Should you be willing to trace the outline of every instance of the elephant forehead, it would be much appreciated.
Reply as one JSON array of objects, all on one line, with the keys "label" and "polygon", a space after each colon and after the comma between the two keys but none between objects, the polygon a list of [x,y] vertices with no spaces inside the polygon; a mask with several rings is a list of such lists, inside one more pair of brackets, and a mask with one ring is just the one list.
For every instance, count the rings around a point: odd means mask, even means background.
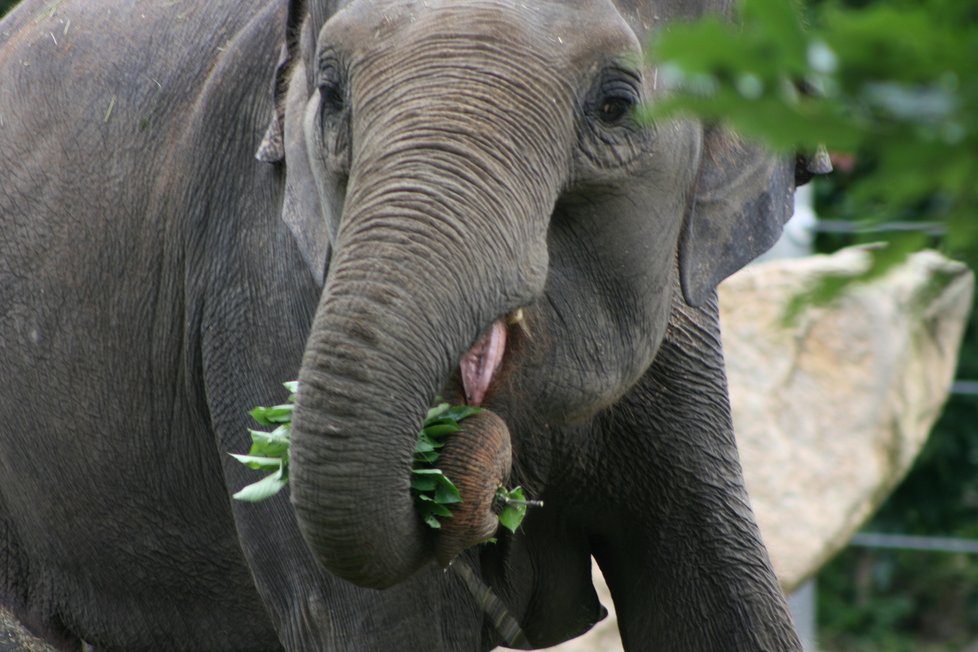
[{"label": "elephant forehead", "polygon": [[560,2],[549,0],[471,0],[465,3],[454,0],[352,0],[323,27],[319,42],[343,46],[356,52],[377,48],[396,49],[420,42],[432,35],[461,39],[522,45],[555,65],[563,63],[580,64],[581,60],[604,59],[621,53],[640,51],[640,43],[610,0],[576,0]]}]

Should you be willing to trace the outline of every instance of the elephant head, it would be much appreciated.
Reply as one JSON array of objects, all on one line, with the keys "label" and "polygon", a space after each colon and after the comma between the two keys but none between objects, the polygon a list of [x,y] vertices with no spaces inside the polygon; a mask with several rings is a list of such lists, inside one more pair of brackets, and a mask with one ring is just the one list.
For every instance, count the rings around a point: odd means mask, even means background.
[{"label": "elephant head", "polygon": [[[329,268],[303,360],[291,455],[292,500],[304,537],[326,570],[363,586],[382,588],[402,581],[433,558],[439,535],[421,523],[409,489],[413,450],[423,415],[436,395],[480,405],[498,417],[467,426],[471,445],[512,438],[515,479],[542,493],[559,468],[562,435],[619,401],[649,369],[665,335],[679,287],[690,305],[707,300],[716,282],[772,243],[789,211],[790,169],[723,132],[688,120],[643,125],[633,110],[663,92],[641,52],[651,9],[603,0],[542,1],[492,0],[352,0],[337,8],[292,2],[285,56],[277,78],[279,108],[265,155],[284,154],[287,178],[284,211],[315,275]],[[672,5],[657,8],[664,18],[679,13]],[[467,544],[486,536],[478,527]]]}]

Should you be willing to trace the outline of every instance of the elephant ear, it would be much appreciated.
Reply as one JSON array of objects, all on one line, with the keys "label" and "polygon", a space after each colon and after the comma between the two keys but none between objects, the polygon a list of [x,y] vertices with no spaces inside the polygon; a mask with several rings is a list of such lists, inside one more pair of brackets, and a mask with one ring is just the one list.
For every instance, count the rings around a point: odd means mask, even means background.
[{"label": "elephant ear", "polygon": [[268,163],[280,163],[285,157],[284,136],[285,100],[288,90],[290,76],[296,63],[300,57],[300,41],[302,25],[306,11],[306,4],[304,0],[288,0],[284,31],[284,38],[278,62],[273,77],[272,88],[274,112],[261,143],[256,153],[256,158],[260,161]]},{"label": "elephant ear", "polygon": [[303,111],[312,88],[306,63],[314,47],[314,36],[306,17],[306,3],[302,0],[289,0],[286,15],[282,52],[274,74],[273,85],[274,113],[256,155],[257,160],[274,164],[285,163],[285,185],[282,209],[282,218],[289,228],[302,255],[314,278],[319,285],[323,284],[330,253],[328,229],[322,212],[324,208],[319,198],[311,169],[302,127]]},{"label": "elephant ear", "polygon": [[706,128],[700,167],[693,196],[680,240],[679,263],[681,285],[685,300],[690,306],[698,306],[706,300],[719,282],[771,247],[781,234],[784,223],[792,216],[793,206],[795,161],[773,156],[761,147],[742,141],[730,131],[718,126]]}]

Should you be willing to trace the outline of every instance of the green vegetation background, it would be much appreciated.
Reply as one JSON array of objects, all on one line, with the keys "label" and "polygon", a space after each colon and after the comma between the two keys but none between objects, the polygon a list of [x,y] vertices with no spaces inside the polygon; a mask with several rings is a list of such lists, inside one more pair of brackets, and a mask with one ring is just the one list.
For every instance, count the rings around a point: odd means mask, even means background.
[{"label": "green vegetation background", "polygon": [[[978,641],[978,559],[977,555],[886,550],[848,547],[824,568],[817,577],[819,649],[825,652],[965,652]],[[873,532],[978,539],[978,396],[953,395],[909,474],[862,530]],[[816,210],[821,218],[856,220],[847,207],[846,186],[867,171],[859,165],[852,174],[836,171],[831,178],[816,180]],[[964,339],[957,378],[978,380],[978,306],[976,302]],[[818,251],[829,252],[856,241],[854,237],[822,235],[815,240]],[[900,220],[927,221],[930,216],[925,212],[917,215],[901,215]]]},{"label": "green vegetation background", "polygon": [[[960,554],[887,551],[850,547],[828,564],[818,576],[819,649],[829,652],[960,652],[978,643],[978,557]],[[978,16],[976,0],[916,0],[912,3],[899,0],[807,0],[803,6],[810,22],[822,27],[813,12],[836,13],[831,26],[838,30],[860,23],[863,37],[849,38],[838,63],[844,71],[851,61],[879,60],[873,75],[897,74],[902,51],[925,76],[917,79],[918,98],[934,98],[926,74],[957,56],[978,61],[973,35]],[[908,476],[866,527],[866,531],[978,538],[978,396],[954,396]],[[866,203],[854,200],[850,189],[869,179],[885,185],[878,154],[864,151],[852,172],[837,171],[830,177],[816,180],[816,207],[820,218],[866,221]],[[954,214],[939,190],[910,206],[875,215],[875,219],[941,221]],[[953,242],[937,238],[925,243],[952,251],[976,268],[976,241],[968,226],[978,223],[974,202],[963,207],[965,228],[952,232]],[[978,379],[978,308],[966,333],[958,378]],[[926,21],[872,20],[874,7],[915,8],[926,14],[955,18],[939,26],[940,31]],[[722,71],[727,75],[752,64],[749,56],[735,57],[714,33],[707,35],[720,60],[733,61]],[[788,0],[754,0],[752,12],[770,20],[781,20]],[[960,100],[973,102],[978,91],[973,68],[956,82]],[[855,236],[818,236],[817,250],[827,252],[859,240]],[[964,127],[964,146],[973,145],[978,117],[973,114]],[[756,94],[757,79],[740,77],[740,94]],[[791,123],[790,111],[783,120],[761,119],[773,133]],[[701,60],[708,58],[709,48],[686,48]],[[0,0],[0,15],[16,4],[16,0]],[[954,52],[954,43],[967,44],[967,51]],[[974,175],[968,182],[978,188]]]}]

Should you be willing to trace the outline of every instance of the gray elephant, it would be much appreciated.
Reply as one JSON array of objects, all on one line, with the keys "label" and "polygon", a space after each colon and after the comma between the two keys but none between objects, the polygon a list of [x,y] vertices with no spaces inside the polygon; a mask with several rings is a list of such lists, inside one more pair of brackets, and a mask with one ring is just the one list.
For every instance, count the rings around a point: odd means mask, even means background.
[{"label": "gray elephant", "polygon": [[[748,504],[732,433],[717,320],[714,285],[772,243],[790,211],[794,167],[694,120],[639,124],[633,108],[664,92],[639,54],[650,30],[727,5],[721,0],[421,0],[136,2],[26,1],[0,24],[0,517],[2,602],[32,630],[62,649],[145,650],[485,650],[501,644],[527,648],[551,645],[586,631],[605,614],[590,583],[592,555],[607,575],[627,650],[797,651],[799,645]],[[433,561],[442,536],[420,520],[409,489],[413,450],[425,410],[438,395],[483,406],[485,416],[463,425],[475,453],[501,439],[508,443],[472,471],[494,465],[546,505],[530,514],[517,534],[480,546],[484,532],[456,532],[462,551],[446,571]],[[249,408],[285,397],[279,383],[299,376],[289,491],[257,505],[232,501],[230,495],[257,477],[226,454],[248,450]]]}]

